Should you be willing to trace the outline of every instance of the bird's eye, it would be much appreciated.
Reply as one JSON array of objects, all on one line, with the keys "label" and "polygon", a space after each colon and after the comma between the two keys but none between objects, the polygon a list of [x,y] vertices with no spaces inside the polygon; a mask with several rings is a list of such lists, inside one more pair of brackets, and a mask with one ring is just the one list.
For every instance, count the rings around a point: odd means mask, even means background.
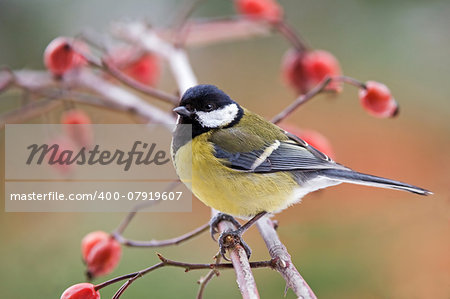
[{"label": "bird's eye", "polygon": [[216,107],[212,104],[206,104],[204,108],[205,111],[207,112],[211,111]]}]

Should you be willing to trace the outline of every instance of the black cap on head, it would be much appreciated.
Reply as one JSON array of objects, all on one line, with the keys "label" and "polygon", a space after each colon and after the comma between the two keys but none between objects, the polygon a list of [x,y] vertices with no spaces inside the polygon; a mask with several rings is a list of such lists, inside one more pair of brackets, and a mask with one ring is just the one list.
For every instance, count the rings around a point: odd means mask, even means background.
[{"label": "black cap on head", "polygon": [[195,110],[200,111],[211,111],[235,102],[224,92],[214,85],[205,84],[203,85],[198,85],[188,89],[183,95],[179,106],[184,106],[191,111]]},{"label": "black cap on head", "polygon": [[193,124],[193,136],[195,136],[216,128],[225,128],[230,127],[238,123],[244,114],[244,110],[224,92],[215,86],[213,85],[198,85],[187,90],[183,95],[179,106],[174,109],[173,111],[180,115],[179,124]]}]

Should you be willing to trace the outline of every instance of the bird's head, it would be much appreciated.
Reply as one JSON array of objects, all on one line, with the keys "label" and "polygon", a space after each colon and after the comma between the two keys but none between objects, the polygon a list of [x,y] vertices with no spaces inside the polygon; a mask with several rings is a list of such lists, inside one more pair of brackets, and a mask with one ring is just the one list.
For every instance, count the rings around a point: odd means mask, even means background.
[{"label": "bird's head", "polygon": [[180,123],[197,125],[204,129],[209,129],[222,128],[231,126],[239,121],[243,114],[243,109],[225,93],[214,85],[198,85],[187,90],[181,98],[180,105],[173,110],[175,112],[180,115]]}]

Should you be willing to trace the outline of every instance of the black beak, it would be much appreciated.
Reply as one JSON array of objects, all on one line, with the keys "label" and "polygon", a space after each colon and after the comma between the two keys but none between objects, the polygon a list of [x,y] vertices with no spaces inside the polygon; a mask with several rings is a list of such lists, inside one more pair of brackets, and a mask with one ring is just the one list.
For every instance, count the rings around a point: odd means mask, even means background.
[{"label": "black beak", "polygon": [[190,111],[184,106],[179,106],[175,108],[172,110],[181,116],[190,117],[193,115],[193,112]]}]

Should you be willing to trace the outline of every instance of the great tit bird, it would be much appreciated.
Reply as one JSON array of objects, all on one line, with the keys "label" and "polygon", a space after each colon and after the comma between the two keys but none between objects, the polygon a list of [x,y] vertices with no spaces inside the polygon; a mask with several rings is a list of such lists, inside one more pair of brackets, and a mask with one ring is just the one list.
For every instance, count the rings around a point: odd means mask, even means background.
[{"label": "great tit bird", "polygon": [[[392,189],[403,190],[422,195],[430,195],[430,191],[405,183],[357,172],[337,163],[298,137],[267,121],[258,115],[249,111],[230,98],[225,92],[212,85],[198,85],[187,90],[182,97],[179,106],[174,109],[179,116],[177,127],[174,132],[172,143],[172,155],[177,174],[198,199],[207,205],[223,213],[246,219],[253,217],[258,218],[265,213],[276,213],[300,201],[303,196],[313,191],[345,182]],[[186,133],[186,124],[192,125],[192,135]]]}]

